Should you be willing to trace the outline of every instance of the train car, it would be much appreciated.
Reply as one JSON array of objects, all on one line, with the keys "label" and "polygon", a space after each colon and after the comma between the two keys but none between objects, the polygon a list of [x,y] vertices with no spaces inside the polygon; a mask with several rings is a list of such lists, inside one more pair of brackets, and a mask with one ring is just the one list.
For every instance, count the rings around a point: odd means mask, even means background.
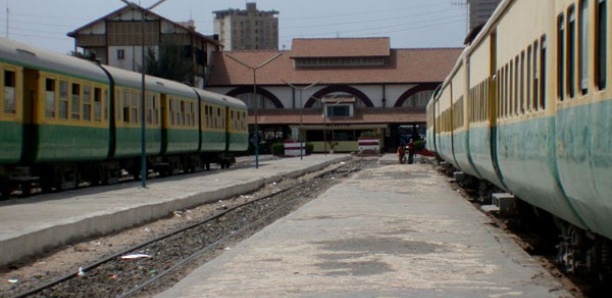
[{"label": "train car", "polygon": [[[109,160],[105,161],[101,171],[104,182],[110,181],[114,182],[119,178],[120,172],[123,168],[136,177],[140,176],[141,166],[140,157],[142,153],[142,98],[142,74],[108,66],[101,66],[111,81],[111,108],[113,119],[109,128],[113,142]],[[145,151],[147,156],[157,156],[162,152],[161,100],[160,89],[164,88],[156,84],[154,78],[146,75],[145,82],[145,104],[146,108],[145,112],[148,116],[145,122]]]},{"label": "train car", "polygon": [[226,168],[235,160],[231,153],[247,151],[248,143],[246,104],[237,99],[201,90],[177,82],[145,75],[145,93],[143,106],[141,74],[39,49],[20,43],[0,38],[0,131],[0,198],[8,198],[16,189],[27,193],[34,184],[41,186],[44,192],[78,187],[83,181],[92,184],[105,184],[117,182],[121,174],[127,172],[138,178],[142,168],[142,135],[144,130],[146,168],[164,175],[176,172],[188,172],[202,167],[203,163],[217,162]]},{"label": "train car", "polygon": [[[612,175],[612,91],[610,80],[612,48],[610,41],[612,5],[609,0],[575,1],[564,0],[555,2],[553,21],[548,27],[556,29],[550,34],[556,37],[555,50],[555,57],[550,59],[556,76],[548,79],[555,88],[549,88],[550,96],[555,101],[549,101],[555,110],[553,142],[558,177],[566,197],[588,231],[612,239],[612,185],[609,180]],[[568,239],[577,243],[587,238],[582,231],[567,227]],[[609,254],[612,247],[606,246],[592,251],[600,253],[604,252]]]},{"label": "train car", "polygon": [[[559,263],[569,271],[585,268],[602,276],[612,277],[612,201],[608,191],[612,190],[612,186],[608,181],[612,174],[612,101],[608,72],[612,69],[610,61],[609,17],[612,13],[609,0],[571,0],[549,1],[506,0],[501,2],[491,18],[464,52],[462,58],[467,68],[468,99],[465,105],[449,104],[446,94],[456,92],[455,84],[458,67],[451,73],[440,91],[428,106],[433,116],[428,119],[439,156],[461,170],[472,175],[461,160],[469,160],[483,180],[535,207],[539,214],[550,214],[563,236],[559,244]],[[444,123],[451,123],[451,131],[462,125],[461,120],[466,118],[468,135],[467,151],[453,141],[450,151],[445,144],[449,132]]]},{"label": "train car", "polygon": [[[0,57],[2,65],[3,85],[2,100],[3,104],[2,123],[2,161],[5,174],[13,177],[4,179],[3,185],[8,185],[10,179],[24,180],[35,179],[31,175],[38,176],[43,182],[43,188],[75,188],[79,171],[89,166],[88,162],[102,160],[108,158],[111,142],[109,131],[109,93],[110,83],[105,73],[95,64],[84,60],[39,49],[20,43],[5,39],[0,39]],[[15,167],[30,167],[30,172],[22,177],[16,177]]]},{"label": "train car", "polygon": [[470,48],[467,62],[470,66],[468,70],[469,84],[466,105],[466,120],[469,127],[468,131],[467,146],[468,157],[475,171],[479,173],[479,178],[489,181],[502,190],[507,188],[501,181],[498,162],[496,158],[497,143],[491,141],[497,139],[496,123],[497,119],[495,95],[497,90],[495,82],[496,60],[496,48],[497,42],[495,33],[477,40]]},{"label": "train car", "polygon": [[444,82],[438,95],[434,100],[432,106],[434,110],[433,114],[435,118],[435,133],[430,133],[433,134],[436,153],[444,160],[450,163],[457,168],[458,166],[454,158],[452,147],[452,134],[451,101],[451,85],[448,81]]},{"label": "train car", "polygon": [[200,123],[201,129],[201,138],[200,151],[207,166],[211,162],[219,162],[224,168],[235,162],[228,152],[245,152],[248,148],[248,127],[247,108],[245,103],[238,99],[199,89],[195,89],[201,102],[200,112],[203,116]]},{"label": "train car", "polygon": [[227,126],[228,142],[228,151],[233,152],[246,152],[248,149],[248,108],[244,102],[236,98],[224,97],[227,101],[227,110],[229,122]]}]

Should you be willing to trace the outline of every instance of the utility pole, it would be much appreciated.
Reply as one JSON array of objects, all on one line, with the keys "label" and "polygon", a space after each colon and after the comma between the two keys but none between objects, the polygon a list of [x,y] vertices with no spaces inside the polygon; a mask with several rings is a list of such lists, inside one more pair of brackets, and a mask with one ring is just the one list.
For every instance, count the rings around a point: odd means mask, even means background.
[{"label": "utility pole", "polygon": [[260,64],[256,66],[252,66],[244,62],[239,59],[228,53],[227,52],[226,56],[245,67],[253,71],[253,93],[254,101],[253,99],[254,104],[255,132],[255,168],[258,169],[259,159],[259,142],[258,119],[258,114],[257,116],[258,107],[256,87],[256,70],[260,69],[277,58],[282,55],[282,53],[278,53],[268,59]]},{"label": "utility pole", "polygon": [[160,0],[147,9],[144,8],[132,2],[125,0],[120,0],[133,9],[141,11],[141,64],[142,62],[141,69],[141,111],[140,115],[141,127],[141,187],[146,188],[147,171],[146,156],[146,127],[145,108],[146,104],[145,95],[146,90],[145,85],[146,64],[145,63],[145,21],[147,14],[147,12],[167,0]]},{"label": "utility pole", "polygon": [[[303,157],[306,144],[306,136],[305,132],[303,132],[303,127],[302,112],[303,108],[302,95],[303,91],[312,87],[318,84],[319,84],[319,82],[313,83],[307,86],[301,88],[294,85],[282,79],[281,78],[282,81],[294,89],[299,91],[300,97],[299,95],[300,101],[300,131],[298,137],[299,137],[300,145],[300,159],[303,160]],[[302,137],[301,137],[302,133],[304,133],[303,139]]]}]

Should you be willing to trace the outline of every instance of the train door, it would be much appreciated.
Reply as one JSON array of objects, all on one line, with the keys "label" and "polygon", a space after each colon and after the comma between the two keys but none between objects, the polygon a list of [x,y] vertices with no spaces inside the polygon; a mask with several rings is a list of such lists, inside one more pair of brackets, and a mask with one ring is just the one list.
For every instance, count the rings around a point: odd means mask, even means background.
[{"label": "train door", "polygon": [[489,115],[490,143],[490,149],[493,168],[500,184],[505,188],[502,175],[499,167],[498,152],[498,133],[497,129],[498,105],[502,100],[497,91],[498,86],[497,82],[501,79],[496,75],[497,67],[497,34],[495,31],[490,34],[490,78],[496,78],[489,81],[489,92],[488,96],[489,108]]},{"label": "train door", "polygon": [[[0,136],[0,163],[15,163],[21,158],[22,150],[23,120],[22,89],[22,69],[14,66],[4,65],[0,65],[0,101],[0,129],[3,133]],[[2,171],[0,168],[0,176]]]},{"label": "train door", "polygon": [[41,103],[37,99],[40,95],[40,74],[38,70],[25,68],[23,72],[24,77],[23,80],[23,122],[24,126],[23,141],[23,149],[22,162],[29,163],[35,160],[38,148],[38,137],[37,128],[35,124],[40,122],[40,117],[43,117],[47,110],[52,113],[56,112],[55,105],[55,101],[47,102],[45,99],[45,108],[42,110],[46,111],[41,115],[39,104]]}]

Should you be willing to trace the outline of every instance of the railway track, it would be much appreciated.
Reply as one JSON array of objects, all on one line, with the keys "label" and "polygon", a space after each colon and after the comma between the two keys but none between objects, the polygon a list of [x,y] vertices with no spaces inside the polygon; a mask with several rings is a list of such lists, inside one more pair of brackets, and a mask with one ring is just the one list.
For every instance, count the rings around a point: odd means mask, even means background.
[{"label": "railway track", "polygon": [[[170,286],[191,270],[212,259],[242,239],[246,238],[277,219],[286,215],[345,177],[373,163],[371,160],[355,159],[349,162],[293,180],[271,185],[274,191],[265,195],[252,194],[226,201],[228,204],[216,204],[213,214],[173,231],[113,253],[69,272],[57,273],[46,279],[23,281],[0,296],[5,297],[123,297],[148,296]],[[189,213],[185,211],[179,213]]]}]

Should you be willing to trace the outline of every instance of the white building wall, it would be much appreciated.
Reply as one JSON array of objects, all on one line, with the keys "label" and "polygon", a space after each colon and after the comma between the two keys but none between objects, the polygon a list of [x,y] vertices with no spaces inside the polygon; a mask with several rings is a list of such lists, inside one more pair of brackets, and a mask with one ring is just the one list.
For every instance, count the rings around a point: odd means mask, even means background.
[{"label": "white building wall", "polygon": [[[400,84],[398,85],[386,85],[383,92],[383,85],[365,85],[349,86],[363,92],[372,102],[375,108],[379,108],[383,107],[382,100],[384,91],[386,102],[385,107],[388,108],[393,107],[402,94],[414,87],[417,85],[412,84]],[[294,90],[290,87],[286,86],[264,87],[258,86],[258,88],[263,88],[277,97],[285,109],[296,109],[300,108],[300,94],[299,90]],[[325,85],[319,86],[318,85],[302,91],[302,107],[306,104],[311,97],[318,92],[329,86]],[[214,87],[212,88],[208,88],[206,89],[217,93],[226,94],[236,87]]]},{"label": "white building wall", "polygon": [[[142,64],[142,46],[108,46],[108,65],[132,71],[139,72],[141,68],[140,67]],[[118,59],[117,50],[124,49],[124,59]],[[157,53],[159,49],[155,47],[152,49]]]}]

